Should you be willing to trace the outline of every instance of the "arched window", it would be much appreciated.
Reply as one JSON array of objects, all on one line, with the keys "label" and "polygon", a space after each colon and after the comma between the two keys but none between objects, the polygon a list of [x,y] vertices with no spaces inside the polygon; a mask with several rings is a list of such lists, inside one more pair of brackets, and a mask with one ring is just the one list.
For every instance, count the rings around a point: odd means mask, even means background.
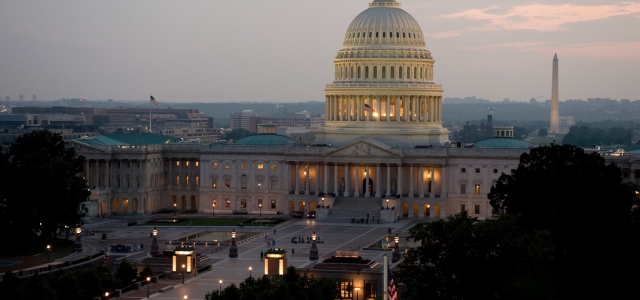
[{"label": "arched window", "polygon": [[357,78],[361,78],[361,68],[359,65],[357,68]]},{"label": "arched window", "polygon": [[383,36],[381,37],[386,38],[386,32],[383,32]]},{"label": "arched window", "polygon": [[358,31],[357,37],[360,38],[360,33]]},{"label": "arched window", "polygon": [[410,70],[411,70],[410,67],[407,67],[407,77],[405,78],[410,79],[411,79]]},{"label": "arched window", "polygon": [[413,37],[414,39],[417,38],[416,35],[416,33],[413,33]]},{"label": "arched window", "polygon": [[372,32],[369,32],[369,38],[373,37],[372,36]]},{"label": "arched window", "polygon": [[393,67],[391,67],[390,78],[395,78],[395,67],[391,66]]},{"label": "arched window", "polygon": [[391,39],[392,37],[393,39],[393,34],[391,31],[389,35]]},{"label": "arched window", "polygon": [[354,70],[352,65],[350,68],[350,78],[354,78]]},{"label": "arched window", "polygon": [[403,32],[403,38],[406,38],[406,34],[407,33]]},{"label": "arched window", "polygon": [[396,38],[400,38],[399,32],[396,32]]},{"label": "arched window", "polygon": [[423,79],[423,73],[424,69],[422,66],[420,69],[420,79]]},{"label": "arched window", "polygon": [[403,74],[403,68],[401,67],[399,67],[399,74],[398,78],[404,78],[401,76],[403,76],[402,72]]},{"label": "arched window", "polygon": [[379,36],[379,32],[376,32],[376,33],[375,37],[378,38]]},{"label": "arched window", "polygon": [[386,78],[386,68],[384,65],[382,68],[382,78]]},{"label": "arched window", "polygon": [[365,68],[365,75],[364,73],[365,77],[364,75],[365,78],[369,78],[369,68],[367,65]]},{"label": "arched window", "polygon": [[417,67],[414,67],[414,71],[412,72],[414,72],[413,76],[414,74],[414,79],[417,79],[417,73],[418,75],[417,71]]},{"label": "arched window", "polygon": [[377,66],[374,66],[373,73],[373,78],[377,78]]}]

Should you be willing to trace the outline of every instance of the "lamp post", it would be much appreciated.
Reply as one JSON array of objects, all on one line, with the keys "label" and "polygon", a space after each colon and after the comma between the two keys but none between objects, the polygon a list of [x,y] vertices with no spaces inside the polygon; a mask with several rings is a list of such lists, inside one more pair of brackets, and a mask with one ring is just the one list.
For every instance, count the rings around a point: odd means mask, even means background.
[{"label": "lamp post", "polygon": [[178,215],[177,214],[177,203],[175,203],[173,204],[174,210],[174,216]]},{"label": "lamp post", "polygon": [[219,285],[220,283],[219,290],[219,295],[221,291],[221,288],[222,280],[219,280]]},{"label": "lamp post", "polygon": [[383,298],[384,300],[388,300],[388,263],[387,250],[389,246],[389,242],[385,240],[382,240],[381,245],[384,251],[383,262]]},{"label": "lamp post", "polygon": [[312,244],[310,252],[309,260],[317,260],[319,259],[317,246],[316,243],[317,236],[315,232],[315,230],[311,236],[312,240]]},{"label": "lamp post", "polygon": [[82,231],[83,230],[79,227],[78,226],[75,230],[76,234],[76,239],[74,243],[74,251],[78,252],[82,252],[82,244],[80,235]]},{"label": "lamp post", "polygon": [[105,298],[108,299],[109,297],[109,292],[105,292]]},{"label": "lamp post", "polygon": [[251,275],[252,267],[249,267],[250,277],[253,277]]},{"label": "lamp post", "polygon": [[185,266],[186,268],[185,264],[182,264],[182,284],[184,284],[185,270]]},{"label": "lamp post", "polygon": [[152,231],[153,240],[152,241],[151,250],[150,252],[151,256],[155,256],[159,254],[159,247],[157,239],[158,230],[157,230],[155,226],[154,229]]},{"label": "lamp post", "polygon": [[325,205],[325,201],[324,203],[325,198],[323,196],[322,198],[322,206],[324,209]]},{"label": "lamp post", "polygon": [[147,294],[147,298],[151,297],[150,296],[150,283],[151,277],[148,277],[146,278],[147,282],[148,289]]},{"label": "lamp post", "polygon": [[354,288],[356,292],[356,296],[355,300],[358,300],[359,296],[358,298],[358,293],[360,289],[361,288],[357,287],[355,288]]},{"label": "lamp post", "polygon": [[236,242],[236,233],[234,228],[231,233],[232,241],[229,250],[229,257],[232,258],[237,258],[238,256],[238,248]]},{"label": "lamp post", "polygon": [[187,298],[187,295],[184,295],[183,299],[186,300],[187,300],[188,296]]},{"label": "lamp post", "polygon": [[49,245],[46,246],[47,252],[47,261],[49,264],[50,260],[50,250],[51,246]]},{"label": "lamp post", "polygon": [[261,217],[262,203],[259,204],[260,211],[260,215]]},{"label": "lamp post", "polygon": [[389,209],[389,199],[386,199],[387,209]]},{"label": "lamp post", "polygon": [[212,205],[213,209],[212,207],[212,216],[215,216],[215,209],[216,205],[215,201]]},{"label": "lamp post", "polygon": [[399,246],[399,237],[397,233],[394,238],[395,245],[393,251],[392,258],[392,262],[397,262],[401,257]]}]

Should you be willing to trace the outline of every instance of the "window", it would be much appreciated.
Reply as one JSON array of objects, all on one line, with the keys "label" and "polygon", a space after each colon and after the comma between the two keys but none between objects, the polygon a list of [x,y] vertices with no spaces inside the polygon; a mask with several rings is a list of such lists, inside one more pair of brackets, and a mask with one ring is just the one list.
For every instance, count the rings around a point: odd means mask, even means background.
[{"label": "window", "polygon": [[197,167],[199,167],[199,163],[197,160],[195,163],[196,168]]},{"label": "window", "polygon": [[258,204],[258,208],[262,208],[263,203],[262,199],[257,199]]},{"label": "window", "polygon": [[374,66],[373,73],[373,78],[377,78],[377,66]]},{"label": "window", "polygon": [[375,37],[378,38],[379,36],[379,32],[376,32]]},{"label": "window", "polygon": [[382,74],[381,78],[386,78],[386,68],[384,65],[382,68]]},{"label": "window", "polygon": [[465,204],[461,204],[460,207],[460,211],[461,213],[466,211],[466,206]]},{"label": "window", "polygon": [[261,163],[257,165],[257,169],[260,170],[264,169],[264,164]]},{"label": "window", "polygon": [[175,185],[180,185],[180,176],[178,175],[176,175],[175,180]]},{"label": "window", "polygon": [[383,32],[383,36],[381,37],[386,38],[386,32]]},{"label": "window", "polygon": [[217,169],[218,168],[218,164],[219,163],[216,162],[212,163],[212,167],[213,169]]},{"label": "window", "polygon": [[396,78],[394,77],[395,75],[395,67],[391,66],[393,67],[391,67],[390,78]]},{"label": "window", "polygon": [[185,176],[185,185],[188,186],[189,184],[189,176]]},{"label": "window", "polygon": [[498,171],[497,169],[493,169],[493,173],[495,174],[499,172]]},{"label": "window", "polygon": [[188,162],[187,160],[185,166],[187,166],[188,168],[189,164],[189,160]]},{"label": "window", "polygon": [[417,68],[418,67],[414,67],[413,76],[414,74],[414,79],[417,79],[417,73],[418,75]]},{"label": "window", "polygon": [[480,173],[480,168],[475,168],[475,173]]},{"label": "window", "polygon": [[350,67],[350,78],[353,78],[354,76],[354,72],[353,67]]},{"label": "window", "polygon": [[353,290],[351,281],[345,281],[339,280],[338,283],[340,299],[351,299],[353,298],[352,294],[352,290]]},{"label": "window", "polygon": [[195,185],[198,186],[199,186],[199,177],[200,176],[196,175],[195,180]]},{"label": "window", "polygon": [[474,189],[474,194],[479,195],[480,193],[480,184],[475,184]]},{"label": "window", "polygon": [[230,169],[230,164],[228,163],[225,164],[225,169]]},{"label": "window", "polygon": [[241,178],[241,189],[247,189],[247,187],[248,177],[246,175],[242,175]]},{"label": "window", "polygon": [[365,68],[365,78],[369,78],[369,68],[367,65]]},{"label": "window", "polygon": [[213,179],[212,186],[213,189],[217,189],[217,184],[216,179]]},{"label": "window", "polygon": [[460,194],[464,194],[462,195],[466,194],[466,184],[460,184]]},{"label": "window", "polygon": [[397,69],[399,70],[398,73],[398,78],[400,78],[400,79],[404,77],[402,77],[403,73],[402,75],[403,71],[403,69],[404,68],[400,67]]},{"label": "window", "polygon": [[258,179],[257,182],[258,189],[263,189],[263,179]]},{"label": "window", "polygon": [[272,179],[270,183],[270,189],[275,190],[277,189],[277,180],[273,179]]},{"label": "window", "polygon": [[357,68],[357,78],[361,78],[361,68],[359,65]]},{"label": "window", "polygon": [[369,32],[369,38],[373,37],[372,36],[372,32]]},{"label": "window", "polygon": [[180,166],[180,161],[176,161],[176,166]]},{"label": "window", "polygon": [[230,179],[225,179],[225,189],[230,189]]},{"label": "window", "polygon": [[277,165],[275,164],[271,164],[271,170],[276,170],[277,169]]},{"label": "window", "polygon": [[514,175],[516,173],[516,169],[511,169],[510,171],[511,175]]},{"label": "window", "polygon": [[241,198],[241,202],[240,204],[241,208],[246,209],[247,205],[246,200],[245,198]]},{"label": "window", "polygon": [[466,168],[461,168],[461,173],[466,173]]},{"label": "window", "polygon": [[474,213],[476,214],[480,214],[480,205],[476,204],[474,207]]},{"label": "window", "polygon": [[231,199],[227,198],[225,200],[225,208],[230,208],[230,200]]},{"label": "window", "polygon": [[399,32],[396,32],[396,38],[400,38]]},{"label": "window", "polygon": [[407,67],[407,72],[406,76],[407,74],[406,78],[409,79],[411,78],[410,73],[410,67]]},{"label": "window", "polygon": [[389,34],[390,38],[393,38],[393,34],[391,31]]},{"label": "window", "polygon": [[377,282],[375,281],[371,281],[373,282],[365,282],[364,286],[365,286],[363,293],[364,293],[364,299],[376,299],[377,294],[376,293],[376,286]]},{"label": "window", "polygon": [[212,206],[214,209],[217,205],[217,200],[216,199],[212,199]]},{"label": "window", "polygon": [[276,209],[276,201],[272,199],[271,202],[271,209]]},{"label": "window", "polygon": [[406,38],[406,34],[404,31],[402,36],[404,37],[402,38]]},{"label": "window", "polygon": [[247,164],[245,163],[243,163],[242,165],[241,163],[241,167],[243,170],[247,168]]}]

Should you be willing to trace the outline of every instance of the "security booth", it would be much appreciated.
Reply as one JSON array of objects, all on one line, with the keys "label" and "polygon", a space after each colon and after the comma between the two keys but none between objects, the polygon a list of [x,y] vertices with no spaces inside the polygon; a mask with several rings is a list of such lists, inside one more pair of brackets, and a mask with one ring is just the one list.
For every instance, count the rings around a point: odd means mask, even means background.
[{"label": "security booth", "polygon": [[194,276],[196,271],[195,264],[196,258],[195,251],[193,246],[188,246],[182,245],[175,248],[174,253],[172,257],[172,274],[182,274],[183,279],[187,274]]},{"label": "security booth", "polygon": [[277,248],[273,248],[266,251],[264,262],[264,275],[271,277],[280,276],[284,275],[286,273],[287,263],[286,250]]}]

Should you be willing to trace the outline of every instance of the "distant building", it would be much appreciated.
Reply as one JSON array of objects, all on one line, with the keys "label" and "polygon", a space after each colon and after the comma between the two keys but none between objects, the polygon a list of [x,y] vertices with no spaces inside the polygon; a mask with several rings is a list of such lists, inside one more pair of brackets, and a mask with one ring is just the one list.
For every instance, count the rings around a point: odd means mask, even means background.
[{"label": "distant building", "polygon": [[19,96],[19,101],[22,101],[20,102],[24,101],[24,96],[25,95],[21,94]]},{"label": "distant building", "polygon": [[10,100],[10,96],[5,96],[5,101],[9,102]]},{"label": "distant building", "polygon": [[633,133],[633,140],[632,142],[637,144],[640,143],[640,124],[634,124]]},{"label": "distant building", "polygon": [[258,120],[259,116],[251,110],[245,110],[239,114],[231,114],[230,119],[230,130],[239,129],[244,129],[248,131],[253,133],[257,133],[259,121]]},{"label": "distant building", "polygon": [[36,94],[33,94],[32,97],[32,101],[37,101],[37,99]]},{"label": "distant building", "polygon": [[559,133],[562,134],[567,134],[569,131],[571,126],[575,126],[575,122],[574,117],[570,116],[559,116]]}]

